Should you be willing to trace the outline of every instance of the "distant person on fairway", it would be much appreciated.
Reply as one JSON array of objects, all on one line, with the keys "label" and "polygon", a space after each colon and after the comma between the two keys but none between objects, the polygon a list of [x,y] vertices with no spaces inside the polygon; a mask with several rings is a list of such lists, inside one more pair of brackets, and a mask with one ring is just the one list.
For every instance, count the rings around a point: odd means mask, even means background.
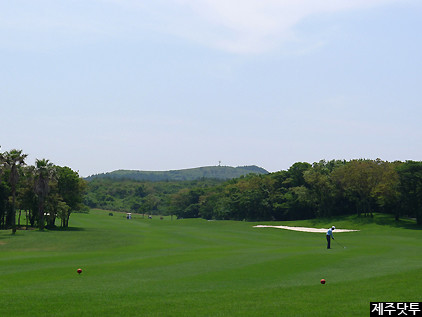
[{"label": "distant person on fairway", "polygon": [[326,234],[327,244],[327,249],[330,249],[330,245],[331,239],[335,240],[334,239],[332,231],[335,230],[335,226],[333,226],[329,229],[328,230]]}]

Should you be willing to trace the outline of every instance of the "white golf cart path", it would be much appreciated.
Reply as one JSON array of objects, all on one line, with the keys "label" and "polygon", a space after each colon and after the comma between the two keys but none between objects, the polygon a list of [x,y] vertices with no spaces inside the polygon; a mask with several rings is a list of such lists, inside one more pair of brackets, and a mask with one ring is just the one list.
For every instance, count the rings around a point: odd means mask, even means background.
[{"label": "white golf cart path", "polygon": [[[276,228],[289,230],[305,232],[322,233],[326,233],[328,229],[326,228],[317,228],[297,227],[283,226],[263,225],[257,225],[253,227],[256,228]],[[341,229],[337,229],[337,228],[332,232],[336,233],[341,232],[352,232],[359,231],[361,230]]]}]

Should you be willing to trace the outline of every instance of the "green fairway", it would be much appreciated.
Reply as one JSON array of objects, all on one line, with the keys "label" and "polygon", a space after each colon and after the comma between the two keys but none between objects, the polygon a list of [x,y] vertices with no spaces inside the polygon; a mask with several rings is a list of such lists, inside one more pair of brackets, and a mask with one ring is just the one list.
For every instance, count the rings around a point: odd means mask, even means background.
[{"label": "green fairway", "polygon": [[[375,219],[354,217],[326,220],[273,223],[267,222],[256,223],[227,221],[208,221],[201,219],[172,220],[168,217],[148,219],[136,214],[132,220],[127,220],[123,214],[93,210],[88,214],[72,214],[69,230],[58,231],[19,230],[14,237],[10,231],[0,231],[0,316],[316,316],[369,316],[369,302],[374,301],[420,301],[422,292],[422,231],[410,221],[395,222],[384,215],[376,215]],[[359,232],[334,233],[333,249],[327,251],[325,234],[300,232],[271,228],[252,228],[256,224],[267,224],[327,228],[333,224],[339,229],[359,229]],[[324,285],[320,284],[322,277],[328,282]],[[82,268],[82,274],[77,275],[77,268]]]}]

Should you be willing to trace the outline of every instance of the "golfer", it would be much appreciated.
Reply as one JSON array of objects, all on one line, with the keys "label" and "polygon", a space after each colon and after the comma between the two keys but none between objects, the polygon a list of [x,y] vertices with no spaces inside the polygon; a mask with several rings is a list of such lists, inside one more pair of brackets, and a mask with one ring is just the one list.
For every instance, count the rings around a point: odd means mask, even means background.
[{"label": "golfer", "polygon": [[327,244],[327,249],[330,249],[330,245],[331,239],[335,240],[334,239],[332,231],[335,230],[335,226],[333,226],[329,229],[328,230],[326,234]]}]

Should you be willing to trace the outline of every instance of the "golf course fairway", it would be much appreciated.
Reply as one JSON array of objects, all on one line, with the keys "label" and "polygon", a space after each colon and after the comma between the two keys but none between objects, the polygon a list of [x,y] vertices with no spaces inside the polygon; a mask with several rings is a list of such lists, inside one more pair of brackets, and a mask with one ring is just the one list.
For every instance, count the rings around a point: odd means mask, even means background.
[{"label": "golf course fairway", "polygon": [[[392,217],[378,214],[373,218],[351,216],[334,219],[279,222],[255,222],[211,221],[196,219],[173,220],[169,217],[148,219],[136,214],[129,221],[122,212],[110,216],[108,211],[92,210],[87,214],[72,214],[68,230],[19,230],[13,237],[10,230],[0,232],[0,316],[241,316],[369,316],[370,302],[420,302],[422,291],[422,230],[411,220],[394,221]],[[334,225],[338,228],[361,230],[356,232],[334,233],[333,249],[327,250],[325,234],[293,231],[274,228],[253,228],[259,224],[327,228]],[[325,278],[325,285],[319,282]]]}]

